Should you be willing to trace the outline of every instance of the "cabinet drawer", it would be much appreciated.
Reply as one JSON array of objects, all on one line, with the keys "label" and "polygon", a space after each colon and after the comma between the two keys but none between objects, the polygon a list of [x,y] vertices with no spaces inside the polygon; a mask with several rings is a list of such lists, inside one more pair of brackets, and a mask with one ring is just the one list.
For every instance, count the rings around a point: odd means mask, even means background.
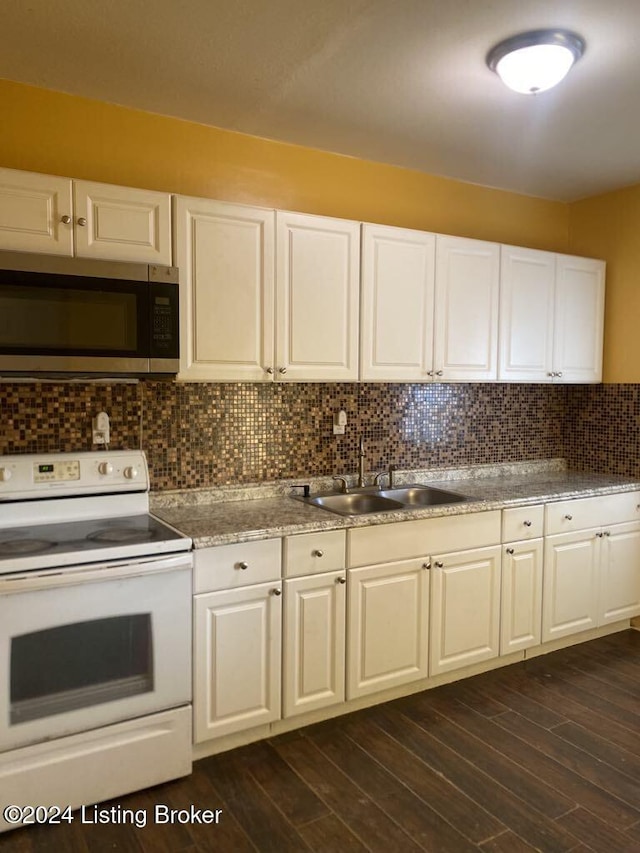
[{"label": "cabinet drawer", "polygon": [[627,492],[617,494],[555,502],[546,505],[546,535],[569,532],[582,529],[632,521],[640,519],[640,492]]},{"label": "cabinet drawer", "polygon": [[349,530],[347,537],[347,567],[364,566],[413,558],[451,551],[463,550],[500,543],[501,511],[494,511],[460,515],[452,515],[420,520],[387,524]]},{"label": "cabinet drawer", "polygon": [[284,541],[283,558],[284,577],[290,577],[301,576],[342,569],[345,567],[346,530],[334,530],[286,537]]},{"label": "cabinet drawer", "polygon": [[281,539],[276,539],[265,540],[199,549],[195,550],[195,567],[194,594],[232,588],[271,581],[279,581],[281,573]]},{"label": "cabinet drawer", "polygon": [[507,509],[503,510],[502,527],[502,542],[520,541],[537,538],[543,536],[544,518],[544,505]]}]

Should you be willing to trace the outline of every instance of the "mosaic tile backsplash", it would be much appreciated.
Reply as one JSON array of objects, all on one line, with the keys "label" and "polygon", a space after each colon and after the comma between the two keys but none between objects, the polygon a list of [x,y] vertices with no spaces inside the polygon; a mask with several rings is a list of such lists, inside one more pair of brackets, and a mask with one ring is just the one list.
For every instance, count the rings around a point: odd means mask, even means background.
[{"label": "mosaic tile backsplash", "polygon": [[[640,385],[563,386],[502,384],[374,384],[182,383],[146,380],[136,384],[0,383],[0,454],[91,450],[91,418],[103,408],[111,415],[112,449],[143,448],[148,454],[153,490],[206,487],[355,472],[357,465],[357,447],[360,434],[365,437],[367,471],[378,471],[392,464],[402,467],[426,468],[566,457],[572,468],[637,476],[640,470]],[[345,436],[333,436],[333,414],[342,408],[347,412],[348,424]]]}]

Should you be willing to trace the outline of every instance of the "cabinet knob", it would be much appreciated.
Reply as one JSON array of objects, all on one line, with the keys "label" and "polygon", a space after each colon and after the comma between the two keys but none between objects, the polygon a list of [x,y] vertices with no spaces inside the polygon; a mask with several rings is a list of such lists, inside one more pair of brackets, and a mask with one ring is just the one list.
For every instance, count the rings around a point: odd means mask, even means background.
[{"label": "cabinet knob", "polygon": [[439,568],[443,568],[444,566],[443,562],[436,561],[435,564],[436,567]]},{"label": "cabinet knob", "polygon": [[312,555],[319,558],[323,556],[325,554],[324,553],[321,549],[317,549],[312,552]]},{"label": "cabinet knob", "polygon": [[85,227],[87,224],[87,219],[84,217],[79,217],[77,220],[77,224],[82,227]]},{"label": "cabinet knob", "polygon": [[346,578],[344,577],[339,577],[336,579],[336,583],[343,585],[346,584]]},{"label": "cabinet knob", "polygon": [[248,568],[248,563],[244,561],[243,561],[236,563],[236,568],[237,568],[241,570],[247,570]]},{"label": "cabinet knob", "polygon": [[428,372],[427,370],[427,375],[431,377],[434,376],[434,372],[433,370],[429,370]]},{"label": "cabinet knob", "polygon": [[430,570],[431,568],[431,563],[427,562],[422,565],[422,568],[425,570]]},{"label": "cabinet knob", "polygon": [[525,527],[530,527],[532,526],[532,522],[529,520],[525,520],[523,523]]},{"label": "cabinet knob", "polygon": [[556,377],[558,377],[559,378],[563,376],[563,372],[561,371],[560,371],[556,373]]},{"label": "cabinet knob", "polygon": [[285,367],[279,367],[278,370],[279,374],[283,375],[287,373],[287,368]]},{"label": "cabinet knob", "polygon": [[68,215],[63,215],[61,218],[61,222],[66,225],[70,224],[72,220],[70,216]]},{"label": "cabinet knob", "polygon": [[570,514],[566,514],[564,517],[565,520],[571,521],[573,520],[573,516]]},{"label": "cabinet knob", "polygon": [[273,588],[275,589],[271,590],[272,595],[277,596],[281,596],[282,593],[280,589],[278,588]]},{"label": "cabinet knob", "polygon": [[547,376],[550,377],[554,377],[554,372],[547,372]]},{"label": "cabinet knob", "polygon": [[604,531],[603,534],[604,537],[610,537],[610,531]]},{"label": "cabinet knob", "polygon": [[603,534],[602,532],[598,532],[595,534],[596,538],[602,538]]},{"label": "cabinet knob", "polygon": [[273,375],[274,371],[273,367],[266,367],[265,370],[266,373],[270,375]]},{"label": "cabinet knob", "polygon": [[515,552],[513,548],[508,548],[507,547],[506,552],[508,555],[513,555]]},{"label": "cabinet knob", "polygon": [[437,370],[435,373],[436,376],[443,376],[444,371],[442,370]]}]

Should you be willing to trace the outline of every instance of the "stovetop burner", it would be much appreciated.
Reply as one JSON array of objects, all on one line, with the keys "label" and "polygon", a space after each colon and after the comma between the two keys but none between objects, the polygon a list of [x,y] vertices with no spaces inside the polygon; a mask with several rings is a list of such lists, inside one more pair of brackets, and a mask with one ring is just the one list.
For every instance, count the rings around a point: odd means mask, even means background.
[{"label": "stovetop burner", "polygon": [[91,533],[86,538],[91,541],[120,544],[121,543],[129,543],[149,541],[156,538],[156,534],[154,530],[146,529],[137,529],[129,527],[115,527],[113,528],[108,528]]},{"label": "stovetop burner", "polygon": [[26,539],[16,539],[0,540],[0,555],[4,554],[11,555],[25,555],[43,552],[52,548],[55,543],[49,540],[41,539]]}]

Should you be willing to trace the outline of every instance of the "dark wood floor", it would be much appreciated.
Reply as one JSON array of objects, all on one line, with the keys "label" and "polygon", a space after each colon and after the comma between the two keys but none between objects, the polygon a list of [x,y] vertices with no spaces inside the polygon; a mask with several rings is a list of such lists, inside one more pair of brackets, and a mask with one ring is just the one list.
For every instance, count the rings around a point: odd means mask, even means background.
[{"label": "dark wood floor", "polygon": [[0,836],[1,851],[148,851],[217,851],[233,853],[248,851],[320,851],[324,853],[432,851],[503,853],[582,851],[640,851],[640,632],[628,631],[357,713],[198,762],[191,777],[102,805],[144,810],[151,816],[157,803],[176,808],[222,809],[219,825],[83,826],[77,821],[67,827],[34,827]]}]

